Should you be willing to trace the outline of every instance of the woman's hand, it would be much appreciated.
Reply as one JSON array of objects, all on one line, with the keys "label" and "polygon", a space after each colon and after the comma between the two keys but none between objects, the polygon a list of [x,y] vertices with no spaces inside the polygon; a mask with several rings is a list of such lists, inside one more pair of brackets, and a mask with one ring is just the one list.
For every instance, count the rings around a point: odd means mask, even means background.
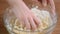
[{"label": "woman's hand", "polygon": [[38,25],[39,27],[40,21],[34,14],[35,13],[33,13],[29,10],[24,10],[24,8],[22,12],[19,7],[17,7],[19,8],[15,7],[11,9],[14,11],[14,12],[16,16],[19,20],[19,22],[20,20],[24,28],[25,26],[27,29],[28,30],[33,29],[31,30],[35,30],[37,27]]},{"label": "woman's hand", "polygon": [[53,0],[37,0],[41,2],[43,6],[48,6],[46,5],[50,4],[52,13],[55,15],[55,5]]},{"label": "woman's hand", "polygon": [[[37,27],[38,25],[39,27],[40,21],[36,16],[33,12],[32,14],[32,11],[27,7],[23,1],[15,1],[17,0],[13,1],[15,2],[15,5],[12,1],[13,4],[11,5],[12,7],[11,11],[12,9],[14,13],[19,20],[20,22],[21,20],[22,25],[28,29],[26,30],[31,30],[29,29],[35,30]],[[10,1],[11,1],[12,0],[10,0]],[[11,3],[10,2],[10,4],[11,4]]]},{"label": "woman's hand", "polygon": [[55,5],[53,0],[33,0],[31,1],[41,2],[43,6],[48,6],[46,5],[50,4],[52,13],[55,15]]}]

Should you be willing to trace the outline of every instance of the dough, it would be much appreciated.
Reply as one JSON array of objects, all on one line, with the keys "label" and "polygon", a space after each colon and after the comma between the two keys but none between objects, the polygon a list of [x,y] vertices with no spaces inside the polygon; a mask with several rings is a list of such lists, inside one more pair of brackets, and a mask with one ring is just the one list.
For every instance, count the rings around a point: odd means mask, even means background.
[{"label": "dough", "polygon": [[12,19],[11,17],[9,24],[10,22],[10,24],[11,29],[9,30],[13,32],[11,33],[20,34],[43,34],[47,32],[48,31],[44,29],[46,29],[50,26],[52,19],[51,21],[50,13],[48,11],[44,10],[39,10],[38,7],[35,7],[31,9],[35,15],[39,18],[41,22],[40,21],[40,25],[35,32],[33,32],[31,31],[33,30],[29,30],[32,32],[29,32],[28,32],[27,28],[26,30],[24,26],[23,28],[23,25],[19,22],[17,18],[15,18],[15,15]]}]

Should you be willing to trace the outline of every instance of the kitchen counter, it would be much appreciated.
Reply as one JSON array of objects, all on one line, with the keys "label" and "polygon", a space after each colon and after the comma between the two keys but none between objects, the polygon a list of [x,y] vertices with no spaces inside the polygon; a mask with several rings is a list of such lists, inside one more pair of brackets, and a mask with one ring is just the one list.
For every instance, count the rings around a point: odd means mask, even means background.
[{"label": "kitchen counter", "polygon": [[[0,0],[0,34],[8,34],[8,32],[4,26],[3,23],[4,25],[3,21],[2,17],[3,18],[4,9],[8,7],[7,2],[3,0]],[[55,0],[56,10],[57,16],[58,14],[58,19],[57,24],[52,34],[60,34],[60,0]]]}]

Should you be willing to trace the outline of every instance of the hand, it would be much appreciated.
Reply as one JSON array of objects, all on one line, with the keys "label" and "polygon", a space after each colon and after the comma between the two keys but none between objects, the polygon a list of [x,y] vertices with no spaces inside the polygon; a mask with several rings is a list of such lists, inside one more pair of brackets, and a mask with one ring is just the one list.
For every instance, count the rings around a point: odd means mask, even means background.
[{"label": "hand", "polygon": [[55,5],[53,0],[33,0],[31,1],[41,2],[43,6],[48,6],[46,5],[50,4],[52,13],[55,15]]},{"label": "hand", "polygon": [[55,15],[55,5],[53,0],[37,0],[41,2],[43,6],[48,6],[46,5],[50,4],[52,13]]},{"label": "hand", "polygon": [[[18,4],[13,7],[12,9],[14,13],[19,20],[20,21],[21,21],[23,26],[25,26],[29,31],[30,29],[35,30],[37,27],[38,25],[39,27],[40,21],[36,16],[33,12],[32,14],[32,11],[23,3],[20,5]],[[22,5],[23,4],[25,5]]]}]

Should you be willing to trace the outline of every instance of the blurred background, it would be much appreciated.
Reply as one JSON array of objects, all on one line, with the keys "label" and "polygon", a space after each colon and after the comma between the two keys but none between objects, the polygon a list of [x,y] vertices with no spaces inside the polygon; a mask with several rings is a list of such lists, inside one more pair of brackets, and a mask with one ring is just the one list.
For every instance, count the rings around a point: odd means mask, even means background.
[{"label": "blurred background", "polygon": [[[0,34],[8,34],[8,32],[4,26],[3,19],[2,20],[4,11],[8,6],[7,3],[5,0],[0,0]],[[60,34],[60,0],[54,0],[56,8],[56,12],[58,16],[58,19],[57,24],[52,34]]]}]

